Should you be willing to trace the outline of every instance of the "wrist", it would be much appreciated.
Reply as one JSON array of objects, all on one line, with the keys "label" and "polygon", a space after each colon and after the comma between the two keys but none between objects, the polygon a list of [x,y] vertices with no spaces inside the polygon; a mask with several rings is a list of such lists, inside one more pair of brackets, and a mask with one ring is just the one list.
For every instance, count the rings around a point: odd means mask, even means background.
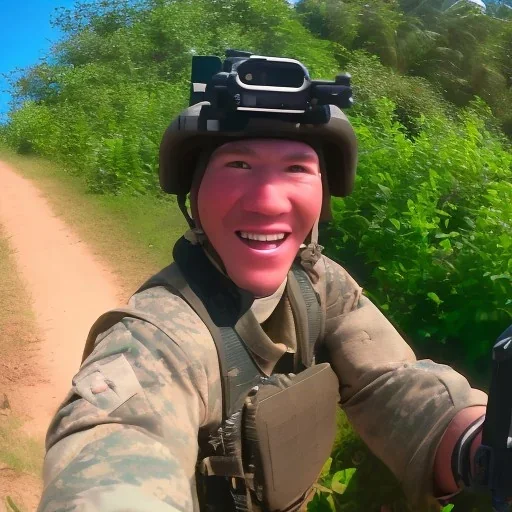
[{"label": "wrist", "polygon": [[480,429],[480,430],[473,440],[471,444],[470,453],[470,463],[471,477],[473,478],[475,475],[475,456],[477,451],[479,447],[482,443],[482,429]]},{"label": "wrist", "polygon": [[[454,452],[460,448],[460,441],[464,434],[471,425],[480,418],[485,415],[486,410],[486,406],[472,406],[459,411],[449,424],[442,438],[437,450],[434,465],[434,482],[438,494],[445,495],[456,493],[461,489],[461,483],[455,479],[458,478],[458,470],[456,470],[457,476],[454,475],[454,471],[452,465],[452,458],[458,459],[458,453]],[[476,438],[468,440],[471,444],[470,454],[470,459],[473,463],[473,456],[479,445],[478,439],[482,437],[477,434]]]},{"label": "wrist", "polygon": [[481,436],[485,415],[482,415],[471,423],[466,428],[459,438],[452,454],[451,463],[452,471],[455,480],[460,488],[467,487],[472,487],[472,476],[474,473],[474,458],[472,458],[472,454],[476,453],[478,446],[476,446],[478,437]]}]

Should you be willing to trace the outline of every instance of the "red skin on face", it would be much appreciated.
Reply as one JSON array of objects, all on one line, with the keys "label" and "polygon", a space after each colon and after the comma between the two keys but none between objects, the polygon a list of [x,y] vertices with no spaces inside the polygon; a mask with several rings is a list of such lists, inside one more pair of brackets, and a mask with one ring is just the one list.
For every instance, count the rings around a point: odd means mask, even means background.
[{"label": "red skin on face", "polygon": [[[237,286],[261,297],[274,293],[283,281],[299,249],[320,213],[322,202],[322,188],[318,156],[310,146],[302,142],[273,139],[251,139],[227,143],[217,149],[213,154],[206,169],[198,191],[197,204],[201,227],[222,260],[229,276]],[[285,241],[264,243],[245,242],[238,236],[240,232],[263,234],[287,233]]]}]

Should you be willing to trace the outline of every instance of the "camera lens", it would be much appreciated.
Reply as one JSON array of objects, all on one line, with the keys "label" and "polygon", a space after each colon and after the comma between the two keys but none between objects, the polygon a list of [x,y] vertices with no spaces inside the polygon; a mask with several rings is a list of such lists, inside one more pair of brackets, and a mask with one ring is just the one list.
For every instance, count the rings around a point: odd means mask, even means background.
[{"label": "camera lens", "polygon": [[262,61],[249,59],[239,65],[237,70],[240,81],[244,84],[254,86],[266,86],[281,87],[298,88],[303,85],[305,76],[302,68],[293,63],[278,61]]}]

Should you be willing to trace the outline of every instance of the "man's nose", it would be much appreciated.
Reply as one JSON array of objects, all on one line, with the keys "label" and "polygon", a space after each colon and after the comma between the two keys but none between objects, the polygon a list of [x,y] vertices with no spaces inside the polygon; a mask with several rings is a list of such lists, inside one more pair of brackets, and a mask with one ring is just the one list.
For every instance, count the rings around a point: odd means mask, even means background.
[{"label": "man's nose", "polygon": [[277,216],[291,211],[291,204],[286,192],[286,187],[278,182],[264,182],[262,183],[253,183],[246,192],[242,204],[243,209],[249,212],[269,216]]}]

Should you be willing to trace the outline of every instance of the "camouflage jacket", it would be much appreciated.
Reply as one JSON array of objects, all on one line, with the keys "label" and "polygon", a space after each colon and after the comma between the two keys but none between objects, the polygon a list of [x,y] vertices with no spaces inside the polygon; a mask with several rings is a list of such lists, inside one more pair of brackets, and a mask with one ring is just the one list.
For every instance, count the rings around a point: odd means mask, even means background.
[{"label": "camouflage jacket", "polygon": [[[153,325],[135,318],[125,318],[97,338],[95,348],[73,380],[72,389],[52,422],[47,436],[43,495],[38,512],[77,511],[84,512],[111,511],[156,512],[199,511],[195,479],[199,430],[218,428],[222,414],[222,393],[216,348],[208,329],[185,301],[161,286],[136,293],[128,302],[131,307],[151,315],[172,337],[167,336]],[[437,447],[447,426],[456,413],[466,407],[486,404],[486,394],[470,387],[465,378],[449,367],[427,360],[417,361],[412,350],[378,309],[361,293],[361,289],[345,270],[323,255],[314,268],[320,278],[314,285],[326,312],[325,330],[321,340],[340,382],[341,404],[353,426],[374,453],[385,462],[401,482],[408,497],[418,510],[433,497],[433,463]],[[278,305],[257,336],[258,342],[249,347],[262,370],[269,375],[284,352],[296,352],[294,321],[285,292]]]}]

